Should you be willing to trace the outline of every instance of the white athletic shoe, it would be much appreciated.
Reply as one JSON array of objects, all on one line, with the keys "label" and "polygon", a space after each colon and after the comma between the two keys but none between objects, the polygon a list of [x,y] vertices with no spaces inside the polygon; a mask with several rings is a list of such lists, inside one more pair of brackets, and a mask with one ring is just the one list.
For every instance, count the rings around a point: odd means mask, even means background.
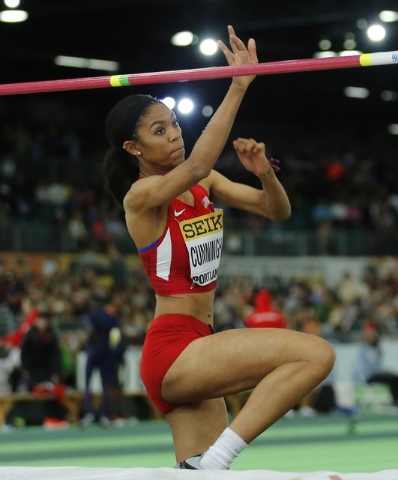
[{"label": "white athletic shoe", "polygon": [[106,416],[101,416],[99,420],[100,425],[105,428],[109,428],[112,424],[111,420]]},{"label": "white athletic shoe", "polygon": [[94,414],[92,413],[88,413],[82,418],[81,418],[79,422],[79,426],[84,429],[88,427],[90,424],[94,422],[95,418]]},{"label": "white athletic shoe", "polygon": [[194,469],[199,470],[204,469],[200,467],[200,461],[204,454],[200,454],[193,457],[191,457],[187,459],[182,462],[180,462],[176,468],[181,469]]}]

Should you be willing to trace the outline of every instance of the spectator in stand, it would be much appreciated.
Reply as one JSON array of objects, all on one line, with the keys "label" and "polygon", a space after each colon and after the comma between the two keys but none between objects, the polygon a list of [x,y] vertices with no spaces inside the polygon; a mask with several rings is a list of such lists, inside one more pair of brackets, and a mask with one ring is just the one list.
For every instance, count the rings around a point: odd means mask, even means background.
[{"label": "spectator in stand", "polygon": [[11,348],[12,347],[20,348],[22,344],[24,338],[26,334],[31,327],[35,322],[39,315],[39,311],[33,303],[29,298],[25,298],[21,303],[21,312],[24,316],[23,319],[17,328],[13,331],[4,335],[1,339],[2,343],[7,345]]},{"label": "spectator in stand", "polygon": [[107,247],[106,253],[109,260],[109,273],[113,279],[113,288],[117,290],[121,290],[127,288],[128,278],[128,267],[126,261],[124,257],[120,252],[115,244],[111,243]]},{"label": "spectator in stand", "polygon": [[24,337],[21,348],[21,363],[23,376],[28,390],[32,391],[35,387],[44,382],[50,382],[56,386],[59,382],[61,367],[61,363],[59,343],[57,336],[49,321],[47,314],[40,312],[35,321]]},{"label": "spectator in stand", "polygon": [[109,232],[107,231],[106,224],[104,219],[104,215],[98,210],[93,214],[90,222],[89,227],[90,234],[92,238],[102,252],[106,250],[106,248],[109,243],[111,239]]},{"label": "spectator in stand", "polygon": [[72,214],[68,222],[67,226],[72,242],[72,247],[73,251],[80,251],[86,247],[88,240],[89,236],[89,232],[84,222],[82,212],[79,210],[75,210]]},{"label": "spectator in stand", "polygon": [[8,306],[11,311],[15,314],[19,313],[21,308],[21,304],[26,294],[26,283],[22,273],[15,270],[6,270],[0,279],[0,302],[1,302]]},{"label": "spectator in stand", "polygon": [[71,388],[76,388],[77,355],[77,354],[81,347],[81,335],[71,331],[65,331],[60,337],[61,372],[60,377],[62,384]]},{"label": "spectator in stand", "polygon": [[315,307],[316,315],[319,321],[323,325],[328,325],[330,320],[330,316],[331,314],[338,304],[337,297],[333,289],[324,283],[317,284],[317,290],[312,297],[312,300]]},{"label": "spectator in stand", "polygon": [[349,271],[345,271],[341,280],[336,287],[337,293],[340,299],[344,302],[352,302],[358,300],[362,300],[366,298],[369,293],[369,289],[365,282],[355,279],[354,275]]},{"label": "spectator in stand", "polygon": [[261,289],[255,296],[254,304],[255,303],[254,309],[245,317],[245,326],[251,328],[288,328],[286,319],[283,313],[273,307],[273,302],[271,293],[265,289]]},{"label": "spectator in stand", "polygon": [[127,243],[127,240],[130,238],[125,224],[122,220],[120,216],[120,210],[114,208],[108,212],[104,219],[104,223],[106,232],[108,232],[110,241],[120,243]]},{"label": "spectator in stand", "polygon": [[10,344],[2,344],[2,340],[0,338],[0,346],[5,346],[8,351],[7,359],[5,364],[5,368],[8,378],[8,383],[9,391],[14,392],[22,391],[26,388],[22,381],[21,356],[20,348],[11,346]]},{"label": "spectator in stand", "polygon": [[[342,302],[337,304],[335,308],[331,311],[328,321],[329,331],[333,331],[335,337],[340,341],[350,341],[352,338],[352,333],[360,330],[365,310],[358,300],[345,300]],[[328,332],[326,324],[324,326],[322,335]]]},{"label": "spectator in stand", "polygon": [[364,324],[362,332],[362,342],[358,349],[355,364],[353,377],[354,383],[366,383],[370,384],[375,383],[379,383],[386,384],[390,390],[394,405],[398,407],[398,375],[392,372],[384,370],[382,364],[382,359],[380,345],[380,335],[377,323],[373,321],[369,321]]},{"label": "spectator in stand", "polygon": [[78,160],[81,156],[81,143],[80,138],[77,134],[72,127],[68,127],[64,132],[61,139],[62,144],[70,160]]}]

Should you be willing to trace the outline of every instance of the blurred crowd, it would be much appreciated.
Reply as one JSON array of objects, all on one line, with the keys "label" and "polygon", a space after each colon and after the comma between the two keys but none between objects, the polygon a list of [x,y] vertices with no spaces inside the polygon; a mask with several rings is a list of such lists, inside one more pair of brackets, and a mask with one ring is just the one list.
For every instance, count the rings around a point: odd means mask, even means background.
[{"label": "blurred crowd", "polygon": [[[107,256],[83,255],[65,271],[55,268],[36,273],[26,263],[16,262],[14,269],[2,262],[0,269],[0,360],[0,392],[31,392],[36,393],[51,392],[60,396],[61,405],[65,389],[77,389],[78,354],[85,352],[85,388],[82,406],[82,427],[86,427],[96,419],[104,426],[109,426],[111,417],[121,416],[121,385],[119,381],[119,368],[123,362],[126,348],[130,345],[142,345],[149,324],[153,316],[154,298],[144,273],[140,268],[129,268],[114,245],[109,245]],[[95,370],[100,372],[102,387],[101,402],[97,411],[93,402],[90,381]],[[53,421],[65,423],[67,412],[63,409]]]},{"label": "blurred crowd", "polygon": [[[81,347],[82,335],[85,329],[84,318],[98,302],[112,304],[120,320],[123,333],[131,344],[141,344],[153,316],[154,295],[140,263],[130,265],[114,245],[110,245],[106,255],[81,255],[64,270],[59,264],[41,273],[33,272],[27,264],[16,264],[11,270],[9,265],[0,264],[0,337],[10,333],[35,309],[47,317],[60,336],[60,342],[75,352]],[[273,282],[272,286],[256,284],[254,278],[238,275],[220,279],[216,296],[214,314],[215,330],[245,327],[248,316],[257,308],[270,309],[281,313],[284,320],[276,319],[283,326],[296,330],[315,333],[339,342],[349,342],[358,339],[363,325],[369,321],[376,322],[382,336],[398,337],[398,270],[394,263],[388,268],[369,264],[361,278],[356,278],[348,271],[342,272],[340,280],[334,285],[328,284],[325,278],[293,277]]]},{"label": "blurred crowd", "polygon": [[[342,230],[358,237],[357,249],[361,246],[360,238],[372,239],[372,254],[396,254],[398,231],[398,195],[395,188],[398,180],[398,172],[393,139],[389,148],[366,149],[366,141],[362,139],[362,148],[344,144],[336,152],[337,144],[312,138],[307,144],[294,144],[290,147],[267,144],[268,154],[280,157],[282,169],[279,175],[291,199],[292,215],[288,221],[276,224],[230,209],[226,211],[226,228],[256,232],[261,231],[272,237],[282,238],[289,231],[315,231],[322,246],[318,253],[335,254],[339,251],[334,234]],[[6,233],[12,224],[44,224],[67,228],[72,240],[69,250],[79,251],[88,244],[95,244],[102,250],[109,242],[116,242],[123,250],[126,245],[131,247],[120,207],[114,204],[104,192],[101,173],[102,158],[106,147],[103,141],[93,149],[86,149],[78,132],[69,127],[50,126],[34,130],[20,123],[0,126],[0,222],[1,228],[0,242],[4,249],[11,245]],[[235,180],[242,180],[258,187],[255,178],[245,172],[227,148],[216,167],[223,173]]]}]

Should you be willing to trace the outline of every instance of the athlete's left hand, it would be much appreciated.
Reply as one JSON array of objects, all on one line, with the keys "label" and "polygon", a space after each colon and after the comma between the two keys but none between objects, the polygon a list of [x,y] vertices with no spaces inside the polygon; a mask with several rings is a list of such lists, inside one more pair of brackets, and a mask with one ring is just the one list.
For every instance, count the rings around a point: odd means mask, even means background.
[{"label": "athlete's left hand", "polygon": [[253,139],[238,138],[232,142],[239,159],[246,169],[256,175],[268,174],[273,167],[268,160],[265,153],[267,148],[263,142],[257,142]]},{"label": "athlete's left hand", "polygon": [[[229,66],[253,65],[258,63],[255,39],[250,38],[246,47],[244,43],[240,38],[236,36],[234,28],[229,24],[228,29],[231,49],[228,48],[225,43],[220,40],[217,42],[219,47],[225,56]],[[237,76],[232,78],[232,83],[247,88],[254,79],[256,75],[245,75],[243,76]]]}]

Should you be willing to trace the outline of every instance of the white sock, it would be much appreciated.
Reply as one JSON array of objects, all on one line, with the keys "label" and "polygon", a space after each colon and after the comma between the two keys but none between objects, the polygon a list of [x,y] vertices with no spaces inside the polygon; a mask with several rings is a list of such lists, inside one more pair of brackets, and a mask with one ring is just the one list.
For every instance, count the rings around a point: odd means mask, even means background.
[{"label": "white sock", "polygon": [[227,427],[216,441],[204,454],[200,462],[200,467],[204,469],[217,469],[228,470],[232,462],[247,445],[247,443],[232,430]]}]

